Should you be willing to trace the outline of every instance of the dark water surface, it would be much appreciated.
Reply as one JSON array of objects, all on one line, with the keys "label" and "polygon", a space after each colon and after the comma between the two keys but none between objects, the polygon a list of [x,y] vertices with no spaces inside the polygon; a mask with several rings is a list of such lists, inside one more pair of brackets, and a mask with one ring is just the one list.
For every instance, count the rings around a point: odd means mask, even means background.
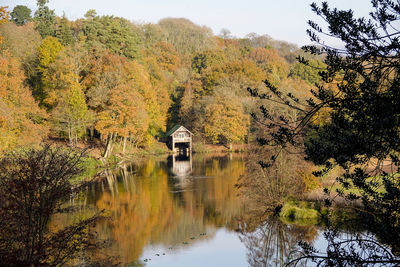
[{"label": "dark water surface", "polygon": [[106,178],[91,187],[81,201],[88,205],[107,210],[112,219],[98,224],[96,230],[101,238],[109,238],[115,241],[107,253],[120,257],[121,262],[130,266],[282,266],[296,248],[297,241],[301,239],[316,243],[322,242],[320,229],[314,226],[297,226],[283,223],[277,219],[266,221],[247,231],[240,231],[247,228],[247,222],[243,220],[246,210],[246,205],[241,199],[235,186],[239,177],[247,173],[243,155],[202,155],[196,154],[189,158],[183,156],[159,160],[150,158],[137,165],[123,165],[117,170],[109,172]]}]

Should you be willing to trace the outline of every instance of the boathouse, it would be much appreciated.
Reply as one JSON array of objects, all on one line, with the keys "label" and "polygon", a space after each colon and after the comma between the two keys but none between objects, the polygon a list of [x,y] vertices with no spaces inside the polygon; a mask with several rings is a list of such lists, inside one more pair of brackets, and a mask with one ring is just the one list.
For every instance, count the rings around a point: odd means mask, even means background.
[{"label": "boathouse", "polygon": [[182,154],[190,153],[192,150],[192,138],[193,134],[187,129],[183,126],[179,125],[176,125],[171,129],[167,132],[168,140],[168,145],[170,149],[174,152]]}]

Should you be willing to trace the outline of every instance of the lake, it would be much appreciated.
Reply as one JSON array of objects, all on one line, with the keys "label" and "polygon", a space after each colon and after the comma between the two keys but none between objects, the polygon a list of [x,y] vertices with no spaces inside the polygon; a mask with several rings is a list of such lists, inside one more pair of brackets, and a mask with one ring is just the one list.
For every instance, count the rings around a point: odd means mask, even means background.
[{"label": "lake", "polygon": [[[235,186],[239,177],[246,174],[245,156],[241,154],[229,154],[213,155],[195,154],[191,157],[179,156],[160,159],[149,158],[139,163],[121,165],[113,171],[108,171],[105,177],[90,187],[84,195],[75,201],[90,207],[106,210],[111,219],[97,224],[96,230],[100,238],[113,240],[111,247],[107,248],[107,253],[112,256],[117,256],[124,265],[131,266],[281,266],[294,256],[293,252],[297,249],[297,241],[303,240],[313,243],[318,247],[326,246],[319,227],[311,225],[302,225],[286,224],[277,218],[271,218],[264,220],[252,220],[247,213],[246,205]],[[68,221],[75,220],[69,216]]]}]

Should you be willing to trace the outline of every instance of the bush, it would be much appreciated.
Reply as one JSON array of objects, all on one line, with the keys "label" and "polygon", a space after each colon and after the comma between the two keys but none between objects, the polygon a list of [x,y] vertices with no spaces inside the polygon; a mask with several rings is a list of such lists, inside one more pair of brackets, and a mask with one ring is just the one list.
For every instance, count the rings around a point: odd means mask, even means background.
[{"label": "bush", "polygon": [[30,149],[6,154],[0,161],[0,225],[0,262],[9,266],[57,266],[64,265],[83,251],[97,246],[95,235],[90,231],[89,226],[98,221],[101,217],[100,213],[54,232],[49,230],[48,225],[51,217],[58,213],[63,213],[71,211],[73,207],[65,207],[64,203],[69,199],[71,195],[79,191],[86,185],[75,180],[72,184],[73,179],[82,172],[81,164],[82,154],[70,150],[56,149],[46,146],[39,149]]}]

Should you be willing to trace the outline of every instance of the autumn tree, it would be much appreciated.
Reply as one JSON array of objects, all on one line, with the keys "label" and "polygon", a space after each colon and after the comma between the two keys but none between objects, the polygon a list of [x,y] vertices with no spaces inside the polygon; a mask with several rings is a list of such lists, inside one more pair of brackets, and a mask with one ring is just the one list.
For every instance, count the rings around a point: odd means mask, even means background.
[{"label": "autumn tree", "polygon": [[29,89],[24,86],[24,75],[20,68],[19,63],[13,58],[8,56],[6,52],[0,52],[0,140],[0,151],[10,150],[20,146],[38,144],[45,136],[47,132],[43,119],[47,116],[40,110],[35,102]]},{"label": "autumn tree", "polygon": [[55,129],[59,130],[63,134],[67,135],[69,140],[70,146],[73,147],[77,146],[78,139],[85,135],[89,124],[94,120],[88,110],[86,102],[85,96],[79,83],[75,79],[70,77],[75,80],[68,81],[68,89],[63,91],[64,98],[59,101],[58,105],[54,111],[52,119],[55,125]]},{"label": "autumn tree", "polygon": [[248,114],[245,114],[242,103],[236,97],[223,95],[219,92],[212,97],[203,98],[204,104],[204,131],[205,137],[215,144],[229,144],[230,151],[232,148],[232,143],[240,142],[244,142],[247,135],[250,122],[250,118]]},{"label": "autumn tree", "polygon": [[[22,26],[18,26],[13,23],[5,23],[0,26],[0,35],[4,37],[1,47],[8,50],[10,54],[18,59],[22,64],[24,70],[30,68],[34,68],[33,61],[36,60],[37,47],[41,44],[41,36],[34,29],[33,23],[28,23]],[[29,73],[31,71],[26,71]]]},{"label": "autumn tree", "polygon": [[112,153],[114,144],[118,137],[123,139],[122,153],[125,153],[126,144],[128,140],[136,146],[146,141],[148,126],[149,128],[149,119],[147,114],[143,97],[139,93],[136,89],[130,87],[125,84],[121,84],[114,88],[111,92],[109,101],[106,109],[98,114],[96,129],[107,138],[106,149],[104,153],[105,158],[109,156]]},{"label": "autumn tree", "polygon": [[123,57],[115,55],[105,51],[103,55],[97,59],[93,58],[90,62],[89,71],[83,82],[84,86],[86,87],[89,107],[95,111],[97,115],[96,129],[100,132],[107,141],[105,156],[112,152],[112,144],[121,137],[124,143],[128,140],[136,146],[145,144],[149,141],[153,131],[163,127],[165,128],[165,122],[166,114],[163,114],[160,108],[161,103],[158,103],[156,91],[154,91],[148,74],[144,67],[135,61],[130,61]]},{"label": "autumn tree", "polygon": [[54,105],[54,95],[50,94],[52,86],[52,83],[49,76],[49,69],[50,64],[54,63],[56,59],[60,53],[64,48],[57,38],[49,36],[43,39],[41,44],[38,48],[38,60],[37,68],[38,82],[36,83],[36,87],[33,92],[36,99],[39,100],[40,105],[46,107],[49,111]]},{"label": "autumn tree", "polygon": [[[6,6],[0,6],[0,25],[1,25],[7,22],[9,18],[9,11],[8,11]],[[3,38],[0,34],[0,45],[1,45],[3,41]]]},{"label": "autumn tree", "polygon": [[280,57],[275,49],[255,48],[250,51],[249,56],[250,60],[256,63],[256,65],[262,69],[266,72],[266,77],[269,81],[275,85],[279,84],[280,82],[288,76],[289,72],[289,65],[284,58]]}]

